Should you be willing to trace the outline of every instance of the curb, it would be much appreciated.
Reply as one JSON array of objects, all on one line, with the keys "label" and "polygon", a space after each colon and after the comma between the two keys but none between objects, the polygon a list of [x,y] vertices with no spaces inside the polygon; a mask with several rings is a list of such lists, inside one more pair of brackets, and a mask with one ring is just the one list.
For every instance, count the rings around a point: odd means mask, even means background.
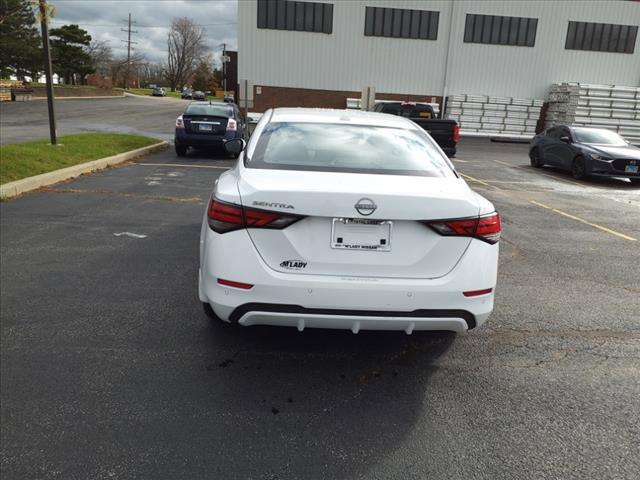
[{"label": "curb", "polygon": [[166,140],[158,143],[112,156],[87,162],[80,164],[10,182],[0,185],[0,198],[4,200],[50,185],[74,178],[84,174],[99,170],[128,161],[134,158],[167,149],[169,144]]},{"label": "curb", "polygon": [[[101,99],[120,98],[124,98],[125,96],[124,94],[122,95],[98,96],[93,96],[75,97],[77,96],[69,97],[54,97],[54,101],[63,100],[91,99]],[[47,97],[33,97],[28,101],[43,100],[47,100]],[[17,101],[12,103],[18,103]]]},{"label": "curb", "polygon": [[136,94],[128,92],[125,92],[123,96],[128,97],[142,98],[158,100],[169,100],[174,101],[183,102],[190,101],[183,99],[169,96],[159,97],[155,97],[151,95],[146,95]]}]

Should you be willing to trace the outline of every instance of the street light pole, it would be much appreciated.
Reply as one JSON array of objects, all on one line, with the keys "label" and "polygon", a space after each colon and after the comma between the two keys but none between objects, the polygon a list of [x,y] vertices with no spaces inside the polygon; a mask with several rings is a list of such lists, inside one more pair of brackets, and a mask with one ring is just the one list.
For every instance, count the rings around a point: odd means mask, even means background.
[{"label": "street light pole", "polygon": [[50,134],[50,140],[52,145],[57,145],[56,127],[54,107],[54,98],[52,72],[51,56],[50,52],[47,11],[47,5],[46,0],[39,0],[39,10],[40,14],[44,59],[47,98]]}]

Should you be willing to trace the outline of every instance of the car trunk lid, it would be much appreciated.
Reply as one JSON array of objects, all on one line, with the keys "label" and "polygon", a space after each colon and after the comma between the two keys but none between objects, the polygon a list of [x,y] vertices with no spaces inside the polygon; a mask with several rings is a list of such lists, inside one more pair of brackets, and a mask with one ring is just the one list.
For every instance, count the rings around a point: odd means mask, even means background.
[{"label": "car trunk lid", "polygon": [[243,207],[280,211],[305,216],[301,220],[282,230],[249,228],[248,232],[257,250],[267,265],[276,271],[304,274],[399,278],[438,278],[451,271],[464,253],[470,242],[469,237],[442,237],[421,222],[427,220],[472,217],[478,215],[479,207],[475,196],[461,179],[432,177],[257,169],[244,169],[238,185]]},{"label": "car trunk lid", "polygon": [[201,115],[193,115],[183,114],[183,120],[185,129],[188,133],[201,134],[223,134],[226,132],[227,124],[229,119],[223,116]]}]

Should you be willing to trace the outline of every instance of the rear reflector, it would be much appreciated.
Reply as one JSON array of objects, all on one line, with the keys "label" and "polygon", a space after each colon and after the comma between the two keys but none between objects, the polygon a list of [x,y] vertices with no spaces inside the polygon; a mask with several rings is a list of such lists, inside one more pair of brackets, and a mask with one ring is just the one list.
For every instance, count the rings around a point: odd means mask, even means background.
[{"label": "rear reflector", "polygon": [[252,288],[255,285],[239,282],[223,279],[218,278],[217,283],[221,285],[226,286],[247,290]]},{"label": "rear reflector", "polygon": [[488,215],[477,217],[423,222],[442,236],[467,236],[479,239],[491,244],[497,243],[500,239],[501,225],[499,213],[495,212]]},{"label": "rear reflector", "polygon": [[472,291],[463,292],[464,297],[471,297],[483,295],[488,294],[492,292],[492,288],[487,288],[489,289],[485,289]]},{"label": "rear reflector", "polygon": [[272,211],[253,209],[234,204],[223,202],[215,198],[211,198],[207,213],[208,221],[210,228],[218,233],[225,233],[244,228],[259,228],[282,229],[305,217],[299,215],[295,215]]}]

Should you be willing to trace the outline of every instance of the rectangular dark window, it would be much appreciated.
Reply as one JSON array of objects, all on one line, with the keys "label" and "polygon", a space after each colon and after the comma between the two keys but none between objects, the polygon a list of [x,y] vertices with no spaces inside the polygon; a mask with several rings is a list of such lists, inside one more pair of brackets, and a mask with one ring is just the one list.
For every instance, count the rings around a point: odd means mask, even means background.
[{"label": "rectangular dark window", "polygon": [[313,32],[331,34],[333,22],[333,4],[327,3],[293,0],[257,0],[257,28],[264,29],[270,29]]},{"label": "rectangular dark window", "polygon": [[565,46],[565,49],[576,50],[595,51],[619,53],[634,53],[636,40],[638,29],[638,25],[622,25],[569,21]]},{"label": "rectangular dark window", "polygon": [[499,45],[505,45],[533,47],[535,43],[538,19],[534,18],[514,17],[489,15],[471,14],[467,14],[466,18],[464,36],[464,42],[469,43],[477,43]]},{"label": "rectangular dark window", "polygon": [[365,14],[364,34],[367,36],[374,36],[398,38],[417,39],[436,40],[438,31],[439,12],[435,11],[417,10],[392,8],[374,7],[366,7]]}]

